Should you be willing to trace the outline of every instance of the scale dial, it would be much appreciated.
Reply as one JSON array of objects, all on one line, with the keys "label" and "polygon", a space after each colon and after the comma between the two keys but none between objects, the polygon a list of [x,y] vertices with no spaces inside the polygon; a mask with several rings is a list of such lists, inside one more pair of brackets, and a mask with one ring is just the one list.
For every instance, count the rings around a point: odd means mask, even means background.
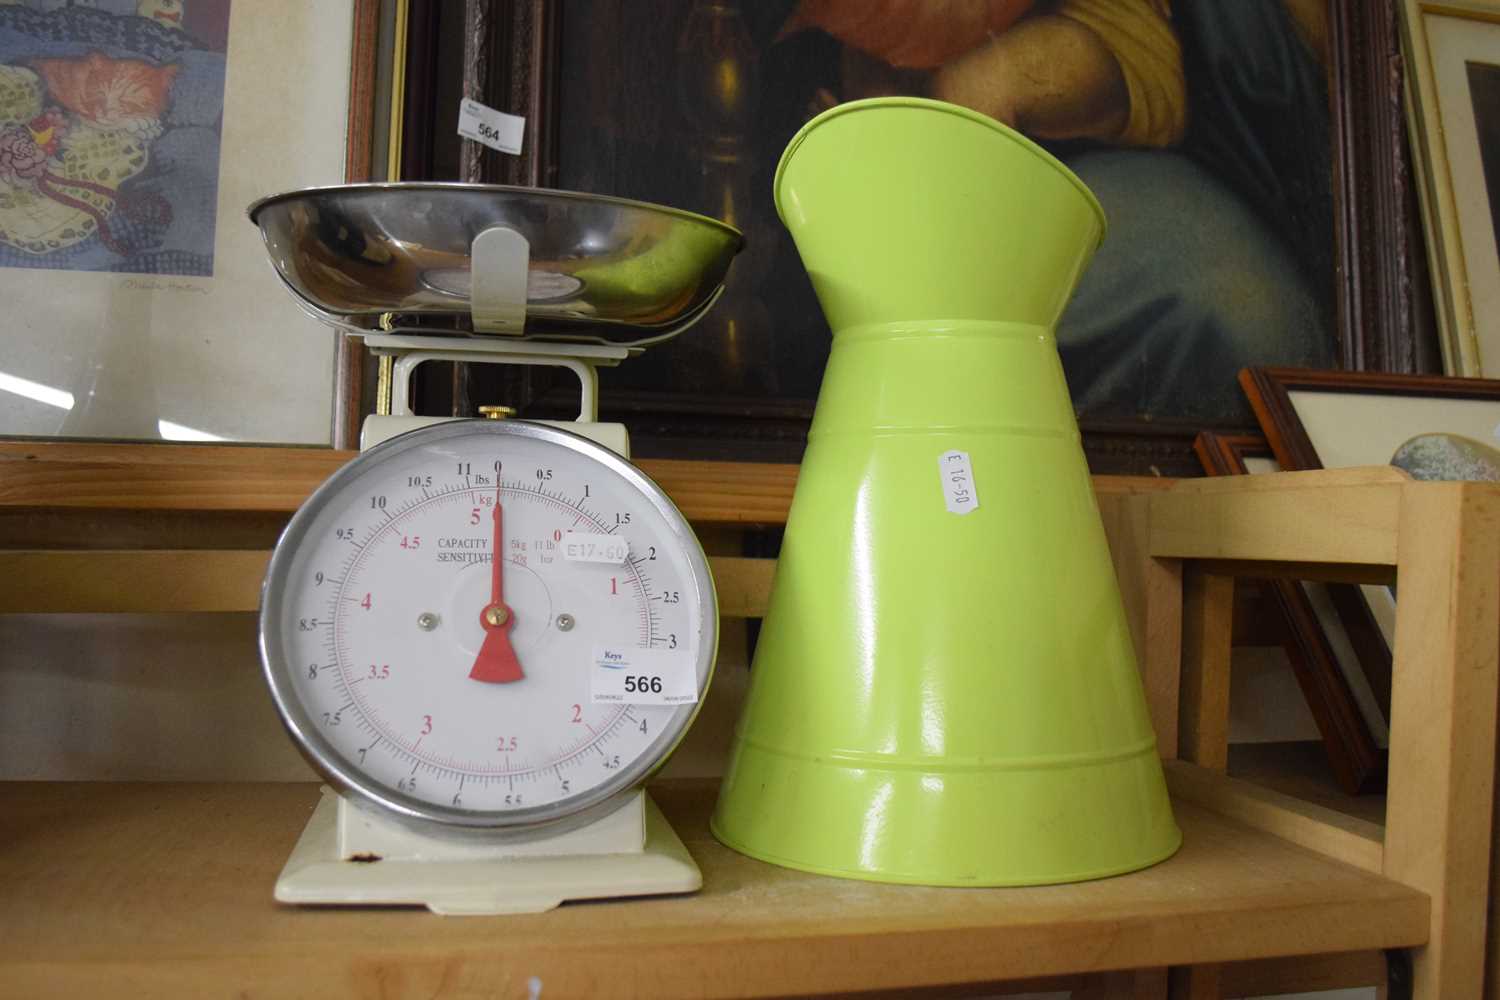
[{"label": "scale dial", "polygon": [[[551,426],[511,421],[455,421],[411,431],[364,452],[328,480],[293,517],[273,553],[262,597],[260,636],[263,665],[279,712],[305,756],[340,791],[417,827],[475,828],[502,837],[559,832],[612,810],[661,763],[685,734],[709,685],[717,644],[717,606],[706,560],[688,524],[664,493],[634,466],[602,446]],[[607,677],[617,695],[623,683],[641,692],[622,701],[594,701],[601,657],[624,655],[636,677]],[[664,705],[677,679],[680,701]]]}]

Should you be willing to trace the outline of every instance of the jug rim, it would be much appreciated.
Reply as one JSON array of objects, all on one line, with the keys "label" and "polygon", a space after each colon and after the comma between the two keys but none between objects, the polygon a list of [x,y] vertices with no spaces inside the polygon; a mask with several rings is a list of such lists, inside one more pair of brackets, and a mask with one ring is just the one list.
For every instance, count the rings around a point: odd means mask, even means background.
[{"label": "jug rim", "polygon": [[778,163],[773,180],[773,200],[781,217],[781,184],[786,169],[793,155],[811,132],[833,118],[849,113],[880,108],[901,107],[921,108],[952,114],[990,128],[1053,167],[1083,195],[1093,210],[1100,227],[1099,242],[1103,241],[1108,229],[1107,218],[1096,195],[1075,173],[1055,156],[1018,131],[984,114],[962,106],[937,100],[912,96],[888,96],[862,99],[837,105],[821,113],[803,125],[788,143]]}]

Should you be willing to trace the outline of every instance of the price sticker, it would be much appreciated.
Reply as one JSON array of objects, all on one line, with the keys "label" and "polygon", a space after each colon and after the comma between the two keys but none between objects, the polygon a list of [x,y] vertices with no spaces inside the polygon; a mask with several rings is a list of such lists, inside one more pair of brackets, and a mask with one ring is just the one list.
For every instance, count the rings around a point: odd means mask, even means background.
[{"label": "price sticker", "polygon": [[966,451],[951,450],[942,454],[939,459],[940,474],[947,512],[963,515],[979,508],[979,503],[969,455]]},{"label": "price sticker", "polygon": [[627,540],[614,535],[567,532],[563,537],[560,544],[565,561],[573,562],[600,563],[615,565],[623,564],[629,556],[629,544]]},{"label": "price sticker", "polygon": [[699,700],[693,660],[675,651],[609,646],[594,646],[590,674],[591,700],[595,703],[622,703],[648,705],[676,705],[692,703]]},{"label": "price sticker", "polygon": [[503,113],[466,97],[461,101],[457,131],[459,135],[500,151],[516,155],[521,152],[526,118]]}]

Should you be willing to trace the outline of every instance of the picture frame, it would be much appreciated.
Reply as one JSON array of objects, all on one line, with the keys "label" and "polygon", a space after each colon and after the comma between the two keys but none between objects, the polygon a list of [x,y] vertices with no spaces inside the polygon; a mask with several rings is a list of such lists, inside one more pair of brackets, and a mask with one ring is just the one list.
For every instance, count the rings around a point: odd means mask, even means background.
[{"label": "picture frame", "polygon": [[1461,377],[1500,377],[1500,205],[1500,166],[1500,3],[1495,0],[1402,0],[1402,53],[1406,64],[1405,101],[1413,150],[1412,169],[1417,181],[1445,373]]},{"label": "picture frame", "polygon": [[[1275,579],[1257,582],[1279,633],[1275,637],[1284,652],[1323,742],[1333,776],[1343,791],[1351,795],[1382,790],[1387,764],[1389,697],[1389,661],[1366,664],[1360,661],[1361,650],[1351,640],[1328,591],[1331,585],[1308,581]],[[1195,439],[1194,450],[1208,476],[1263,474],[1281,470],[1269,444],[1260,434],[1226,434],[1206,430]],[[1384,669],[1387,680],[1382,703],[1369,677]]]},{"label": "picture frame", "polygon": [[[1397,10],[1393,0],[1328,0],[1328,68],[1335,258],[1328,281],[1334,284],[1336,355],[1344,368],[1399,371],[1436,371],[1441,365],[1431,323],[1420,228],[1415,226],[1415,191],[1409,184],[1405,133],[1400,104]],[[463,7],[413,0],[403,176],[412,180],[450,177],[483,182],[556,186],[568,177],[567,123],[557,97],[578,49],[575,33],[583,28],[557,0],[467,0]],[[602,400],[606,418],[626,421],[640,453],[705,458],[790,461],[800,456],[814,399],[765,393],[738,396],[694,394],[681,386],[618,391],[606,385]],[[1198,474],[1191,443],[1205,422],[1172,418],[1108,419],[1087,417],[1082,422],[1084,450],[1095,473]],[[545,377],[526,371],[498,386],[426,385],[427,412],[462,411],[472,403],[502,400],[531,416],[567,410]],[[527,118],[526,148],[514,157],[448,138],[457,101],[456,85],[466,97]],[[441,52],[452,52],[461,41],[465,69],[459,82],[441,74]],[[1252,429],[1248,416],[1239,425],[1217,429]],[[486,398],[466,399],[475,390]]]},{"label": "picture frame", "polygon": [[[1364,372],[1337,372],[1282,368],[1253,368],[1242,371],[1240,381],[1278,465],[1287,471],[1389,464],[1399,445],[1422,433],[1449,432],[1495,444],[1500,438],[1500,380],[1490,380]],[[1395,629],[1395,599],[1390,587],[1370,584],[1329,584],[1329,596],[1382,705],[1388,705],[1389,667]]]},{"label": "picture frame", "polygon": [[[146,166],[96,212],[122,231],[124,192],[147,188],[168,228],[158,245],[148,233],[139,246],[159,249],[160,273],[144,254],[102,254],[81,243],[64,261],[41,254],[0,267],[0,296],[6,299],[8,391],[0,392],[0,434],[18,437],[348,446],[360,406],[362,360],[328,329],[305,315],[281,286],[246,210],[255,199],[287,189],[369,177],[372,168],[381,17],[379,0],[344,0],[316,6],[281,0],[284,10],[236,1],[220,4],[219,51],[189,32],[194,11],[183,14],[178,64],[156,51],[133,53],[128,45],[163,31],[124,23],[146,19],[118,3],[75,5],[23,0],[0,9],[8,17],[11,75],[29,85],[42,62],[28,48],[26,29],[39,30],[37,52],[61,65],[57,79],[66,80],[69,60],[110,60],[126,68],[159,66],[164,80],[151,130],[163,140],[146,151]],[[79,99],[47,76],[39,99],[73,114]],[[189,114],[198,146],[186,155],[181,142],[167,150]],[[183,270],[174,238],[203,248]],[[182,190],[207,191],[186,207],[174,201]],[[77,52],[54,43],[77,26]],[[117,37],[117,43],[83,54],[91,39]],[[185,162],[196,171],[196,189],[180,178]],[[177,78],[194,84],[180,94],[168,89]]]},{"label": "picture frame", "polygon": [[1274,455],[1284,469],[1297,470],[1388,464],[1398,445],[1420,433],[1449,432],[1496,444],[1500,437],[1500,381],[1433,375],[1410,375],[1370,372],[1347,372],[1271,367],[1244,369],[1239,379]]}]

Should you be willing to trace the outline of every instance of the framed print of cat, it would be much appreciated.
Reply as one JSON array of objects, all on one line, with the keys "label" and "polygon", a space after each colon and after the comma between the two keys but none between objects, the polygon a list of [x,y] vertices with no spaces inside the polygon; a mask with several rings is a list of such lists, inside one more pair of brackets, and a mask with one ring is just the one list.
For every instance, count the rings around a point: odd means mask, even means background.
[{"label": "framed print of cat", "polygon": [[251,201],[281,189],[344,181],[351,167],[368,171],[369,157],[350,151],[351,93],[369,70],[375,3],[341,0],[314,4],[280,0],[0,0],[0,300],[6,304],[0,319],[0,434],[43,437],[327,444],[334,440],[336,339],[284,296],[244,210]]}]

